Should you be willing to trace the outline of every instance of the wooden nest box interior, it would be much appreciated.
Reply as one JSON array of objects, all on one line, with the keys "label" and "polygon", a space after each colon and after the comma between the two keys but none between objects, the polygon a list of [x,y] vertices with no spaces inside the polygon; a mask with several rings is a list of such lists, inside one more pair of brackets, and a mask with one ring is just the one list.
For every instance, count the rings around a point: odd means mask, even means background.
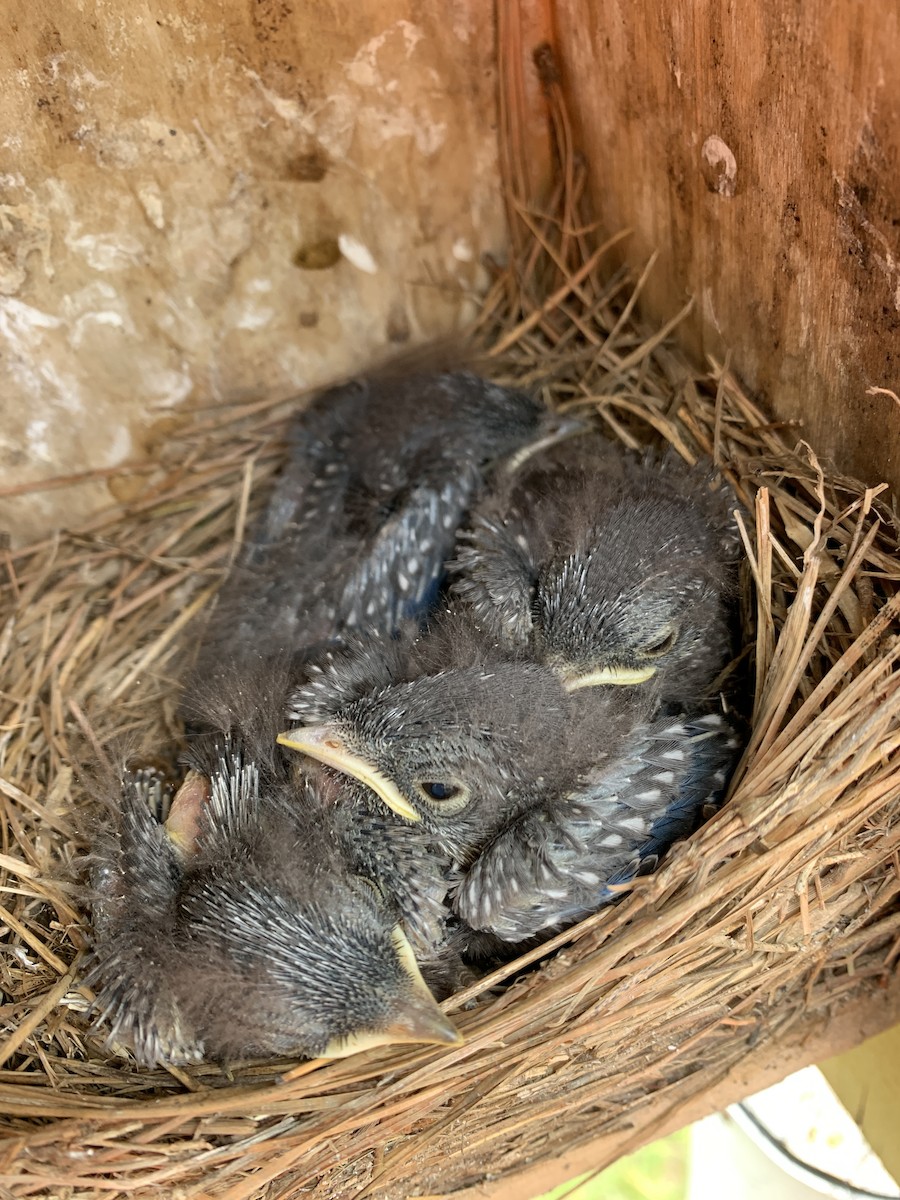
[{"label": "wooden nest box interior", "polygon": [[[900,20],[887,0],[821,12],[769,0],[648,3],[434,0],[353,6],[252,0],[45,5],[14,0],[0,51],[0,525],[0,803],[3,807],[0,1044],[0,1192],[8,1195],[369,1198],[533,1196],[900,1020],[900,567],[892,490],[900,483],[900,113],[894,99]],[[176,654],[188,623],[210,600],[283,457],[285,420],[300,395],[420,342],[459,333],[474,338],[495,378],[541,389],[549,403],[594,413],[600,428],[632,448],[667,443],[687,462],[708,455],[740,499],[748,746],[723,809],[620,901],[446,1002],[466,1041],[454,1048],[387,1047],[335,1062],[141,1070],[91,1032],[82,974],[88,917],[67,871],[82,847],[77,813],[89,798],[81,767],[124,737],[143,747],[178,744]]]}]

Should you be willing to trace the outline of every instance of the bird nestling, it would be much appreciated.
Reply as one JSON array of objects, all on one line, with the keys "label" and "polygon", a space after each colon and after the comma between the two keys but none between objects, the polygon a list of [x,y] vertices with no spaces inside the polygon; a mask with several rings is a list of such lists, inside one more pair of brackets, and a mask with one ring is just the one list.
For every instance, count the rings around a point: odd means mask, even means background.
[{"label": "bird nestling", "polygon": [[222,661],[232,661],[246,648],[255,656],[286,652],[309,654],[317,646],[334,644],[349,630],[390,634],[403,620],[423,615],[436,599],[461,521],[482,490],[487,472],[510,455],[523,454],[566,435],[577,422],[556,416],[529,394],[495,385],[470,372],[394,368],[324,391],[293,419],[290,434],[290,454],[264,512],[252,528],[237,563],[221,592],[204,634],[195,670],[214,679]]},{"label": "bird nestling", "polygon": [[695,705],[731,657],[731,605],[738,541],[728,510],[729,491],[711,492],[707,472],[670,461],[637,460],[593,433],[563,443],[530,458],[521,469],[501,476],[495,489],[476,508],[455,564],[453,590],[472,609],[478,621],[506,646],[555,668],[569,690],[598,685],[636,685],[655,678],[662,701]]},{"label": "bird nestling", "polygon": [[352,809],[328,795],[328,783],[270,778],[231,735],[202,740],[192,751],[192,769],[169,807],[158,775],[151,771],[125,772],[118,815],[100,838],[92,855],[93,911],[93,967],[87,981],[97,989],[97,1024],[107,1029],[109,1042],[127,1041],[144,1065],[187,1063],[203,1058],[226,1063],[249,1058],[296,1055],[338,1057],[369,1046],[402,1041],[452,1043],[461,1039],[432,998],[402,927],[398,905],[362,870],[352,848],[359,833]]},{"label": "bird nestling", "polygon": [[324,667],[289,699],[288,714],[302,724],[278,736],[279,743],[353,777],[372,790],[399,817],[427,828],[457,865],[467,866],[481,845],[534,802],[537,795],[576,780],[580,769],[602,756],[652,703],[651,693],[597,691],[592,703],[576,704],[553,669],[514,657],[495,644],[465,612],[447,611],[424,632],[407,628],[399,638],[370,640],[329,655]]},{"label": "bird nestling", "polygon": [[282,744],[356,778],[380,797],[395,814],[410,822],[422,822],[456,862],[465,862],[486,836],[530,802],[534,778],[565,737],[567,696],[552,673],[535,665],[513,663],[444,671],[363,695],[317,725],[296,728],[278,737]]},{"label": "bird nestling", "polygon": [[720,801],[739,744],[733,728],[720,714],[660,714],[658,687],[567,689],[552,668],[503,656],[464,612],[447,614],[426,634],[372,644],[331,657],[327,670],[292,697],[291,716],[308,723],[281,735],[278,741],[360,781],[409,823],[408,834],[425,827],[434,839],[436,861],[446,859],[446,878],[459,877],[448,900],[466,927],[518,943],[571,923],[615,898],[617,888],[652,867],[673,842],[691,832],[704,812]]}]

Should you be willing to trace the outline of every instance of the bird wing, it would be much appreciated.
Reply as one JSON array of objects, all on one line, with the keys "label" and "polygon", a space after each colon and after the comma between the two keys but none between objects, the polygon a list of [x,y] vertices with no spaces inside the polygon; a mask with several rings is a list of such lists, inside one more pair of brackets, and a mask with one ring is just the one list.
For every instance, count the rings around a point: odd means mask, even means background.
[{"label": "bird wing", "polygon": [[122,793],[116,833],[100,840],[95,848],[91,870],[92,883],[99,897],[96,915],[103,921],[114,921],[123,904],[133,900],[148,916],[163,920],[169,917],[180,872],[164,823],[167,811],[166,783],[161,773],[152,768],[124,771],[121,780]]},{"label": "bird wing", "polygon": [[[194,738],[187,756],[195,770],[202,773],[205,790],[194,804],[200,809],[194,821],[197,831],[194,844],[185,849],[189,855],[202,843],[209,853],[210,846],[226,845],[233,839],[243,837],[256,826],[259,819],[260,768],[258,764],[245,750],[240,736],[230,732]],[[171,814],[167,823],[171,834],[172,822],[181,798],[187,791],[183,784],[173,802]]]},{"label": "bird wing", "polygon": [[395,499],[392,512],[383,520],[348,572],[344,563],[344,583],[337,609],[341,626],[388,634],[394,632],[404,620],[421,618],[433,605],[444,578],[446,561],[452,551],[457,529],[479,483],[478,472],[470,466],[461,466],[454,476],[433,485],[423,482],[411,487],[404,496]]},{"label": "bird wing", "polygon": [[171,973],[172,938],[177,918],[177,893],[181,873],[176,849],[162,824],[165,813],[163,778],[153,769],[123,773],[119,818],[115,832],[100,841],[94,854],[91,881],[95,894],[92,916],[91,963],[84,982],[98,992],[93,1006],[94,1028],[102,1027],[109,1046],[127,1042],[144,1065],[194,1062],[203,1052],[185,1028],[167,981]]},{"label": "bird wing", "polygon": [[525,523],[514,513],[505,520],[482,513],[476,516],[470,529],[461,536],[461,544],[456,560],[450,565],[456,576],[452,589],[472,610],[477,620],[508,645],[524,648],[529,645],[533,627],[532,606],[538,574],[532,548],[526,536]]},{"label": "bird wing", "polygon": [[460,523],[492,466],[527,443],[546,440],[552,415],[530,396],[490,384],[464,371],[449,374],[393,375],[348,383],[321,394],[295,418],[290,431],[292,451],[266,508],[252,527],[233,573],[221,592],[199,652],[198,674],[213,672],[219,662],[330,645],[352,629],[391,635],[403,619],[422,617],[436,599]]},{"label": "bird wing", "polygon": [[454,898],[454,909],[472,928],[491,931],[506,941],[519,941],[574,922],[616,898],[638,874],[650,871],[675,841],[690,834],[708,807],[719,804],[740,743],[732,726],[716,713],[697,717],[663,717],[637,729],[616,762],[588,775],[577,789],[555,801],[530,810],[493,840],[469,869]]}]

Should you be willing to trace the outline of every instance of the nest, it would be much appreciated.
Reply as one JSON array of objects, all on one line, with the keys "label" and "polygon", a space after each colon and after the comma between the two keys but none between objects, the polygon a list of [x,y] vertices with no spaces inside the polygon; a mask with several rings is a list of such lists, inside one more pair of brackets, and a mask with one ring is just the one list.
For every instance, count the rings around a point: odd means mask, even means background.
[{"label": "nest", "polygon": [[[9,1196],[388,1197],[443,1195],[557,1156],[603,1133],[638,1125],[649,1103],[676,1109],[804,1016],[826,1015],[891,979],[900,951],[900,707],[899,640],[891,633],[900,611],[895,531],[878,492],[826,469],[793,431],[769,421],[722,363],[697,373],[670,347],[670,326],[648,334],[633,319],[641,283],[606,267],[612,242],[598,246],[581,210],[584,168],[566,151],[556,196],[540,210],[511,198],[518,250],[511,268],[497,274],[475,330],[498,380],[542,386],[550,403],[595,411],[601,427],[630,447],[668,441],[687,462],[709,454],[738,493],[747,560],[745,669],[752,698],[752,735],[723,810],[623,899],[446,1002],[466,1039],[460,1048],[387,1047],[332,1063],[246,1065],[227,1076],[213,1066],[147,1072],[103,1050],[84,1013],[91,997],[79,983],[86,924],[64,866],[81,848],[76,811],[88,799],[76,765],[122,739],[147,748],[178,745],[177,680],[170,674],[185,628],[210,600],[279,462],[288,404],[269,398],[190,415],[154,461],[119,482],[131,498],[81,528],[5,554],[0,788],[6,821],[1,863],[4,933],[0,1111],[5,1140],[0,1185]],[[561,147],[572,143],[551,75],[546,77]]]}]

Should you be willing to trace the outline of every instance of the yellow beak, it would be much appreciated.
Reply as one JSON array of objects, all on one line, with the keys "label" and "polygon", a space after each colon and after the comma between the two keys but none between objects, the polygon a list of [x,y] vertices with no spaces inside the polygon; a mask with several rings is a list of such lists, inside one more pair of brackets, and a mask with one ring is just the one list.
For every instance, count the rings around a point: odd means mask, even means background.
[{"label": "yellow beak", "polygon": [[391,780],[372,766],[367,760],[349,751],[338,735],[328,726],[316,727],[303,727],[277,735],[277,742],[291,749],[296,750],[357,779],[377,794],[397,815],[411,822],[420,820],[419,815]]},{"label": "yellow beak", "polygon": [[613,667],[599,668],[581,675],[566,674],[563,678],[563,683],[566,691],[571,692],[582,688],[600,686],[632,686],[648,681],[656,672],[656,668],[651,666],[640,668],[619,668]]},{"label": "yellow beak", "polygon": [[411,994],[404,997],[393,1012],[387,1025],[381,1029],[363,1030],[345,1037],[332,1039],[323,1053],[323,1058],[339,1058],[381,1045],[404,1043],[430,1043],[446,1045],[461,1044],[463,1037],[439,1008],[421,974],[410,944],[400,927],[396,926],[392,932],[392,940],[399,959],[412,985]]}]

